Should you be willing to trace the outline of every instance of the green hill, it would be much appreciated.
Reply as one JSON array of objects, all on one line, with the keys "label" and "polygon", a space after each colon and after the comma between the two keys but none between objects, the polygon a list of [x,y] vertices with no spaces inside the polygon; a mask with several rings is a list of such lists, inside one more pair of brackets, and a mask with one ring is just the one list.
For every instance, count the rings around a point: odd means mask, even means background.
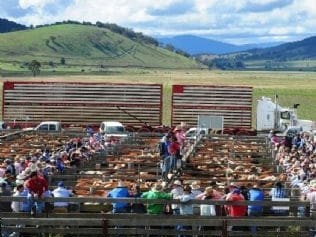
[{"label": "green hill", "polygon": [[282,44],[278,46],[261,49],[255,49],[227,54],[219,55],[201,55],[197,58],[202,62],[209,65],[210,68],[247,70],[275,70],[312,71],[316,71],[316,36],[314,36],[300,41]]},{"label": "green hill", "polygon": [[254,49],[247,51],[251,54],[245,58],[251,60],[249,59],[255,60],[260,59],[285,61],[283,60],[299,60],[312,59],[316,59],[316,36],[313,37],[307,38],[301,41],[294,42],[282,44],[278,46],[262,49]]},{"label": "green hill", "polygon": [[10,71],[9,64],[18,65],[24,65],[33,60],[37,60],[43,65],[47,65],[54,66],[59,65],[64,57],[66,66],[96,66],[100,68],[113,67],[133,67],[156,68],[199,68],[200,66],[196,61],[154,45],[139,41],[132,40],[120,34],[112,32],[109,29],[101,28],[91,25],[67,24],[61,24],[57,25],[52,25],[39,28],[9,33],[0,34],[0,69]]}]

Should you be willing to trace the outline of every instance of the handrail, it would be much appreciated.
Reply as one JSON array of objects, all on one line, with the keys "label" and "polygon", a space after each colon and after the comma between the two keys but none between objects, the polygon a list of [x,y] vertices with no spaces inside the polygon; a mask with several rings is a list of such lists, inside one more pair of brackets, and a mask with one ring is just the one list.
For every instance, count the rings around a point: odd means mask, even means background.
[{"label": "handrail", "polygon": [[[133,198],[135,197],[127,198],[117,198],[95,197],[46,197],[38,200],[45,202],[59,202],[82,203],[115,203],[119,202],[128,203],[133,203],[137,201],[138,203],[151,204],[181,204],[181,200],[173,199],[168,200],[166,199],[155,199]],[[237,201],[235,202],[223,200],[198,200],[194,199],[187,202],[184,204],[199,204],[222,205],[250,205],[273,206],[291,206],[295,207],[297,206],[301,206],[310,207],[310,201],[293,201],[295,200],[287,201],[273,201],[269,200],[259,201]],[[26,201],[27,197],[0,196],[0,202],[11,201]]]}]

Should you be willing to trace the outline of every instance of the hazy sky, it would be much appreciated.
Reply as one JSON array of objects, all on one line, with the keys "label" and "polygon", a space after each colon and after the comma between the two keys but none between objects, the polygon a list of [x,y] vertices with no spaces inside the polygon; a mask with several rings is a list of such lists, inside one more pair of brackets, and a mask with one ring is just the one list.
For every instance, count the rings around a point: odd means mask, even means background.
[{"label": "hazy sky", "polygon": [[97,21],[105,23],[114,23],[154,37],[161,36],[171,36],[185,34],[191,34],[237,44],[279,41],[290,41],[299,40],[316,34],[316,0],[0,0],[0,18],[4,18],[28,25],[36,25],[65,20],[89,21],[93,23]]}]

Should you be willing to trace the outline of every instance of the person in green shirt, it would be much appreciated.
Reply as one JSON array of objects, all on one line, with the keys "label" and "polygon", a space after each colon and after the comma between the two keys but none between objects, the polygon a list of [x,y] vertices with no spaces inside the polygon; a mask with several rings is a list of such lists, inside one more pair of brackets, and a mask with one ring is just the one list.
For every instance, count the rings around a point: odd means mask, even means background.
[{"label": "person in green shirt", "polygon": [[[161,183],[155,183],[150,191],[146,192],[143,193],[141,197],[145,199],[172,199],[172,194],[164,192],[163,189],[163,185],[162,187]],[[153,203],[155,204],[148,204],[147,209],[147,213],[150,214],[160,214],[164,213],[165,209],[165,204],[157,204]]]}]

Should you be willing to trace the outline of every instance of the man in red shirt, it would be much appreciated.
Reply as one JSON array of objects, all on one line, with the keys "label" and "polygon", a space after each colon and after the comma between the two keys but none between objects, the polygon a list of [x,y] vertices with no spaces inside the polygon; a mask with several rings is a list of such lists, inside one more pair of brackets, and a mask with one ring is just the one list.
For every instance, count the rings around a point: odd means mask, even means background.
[{"label": "man in red shirt", "polygon": [[[247,206],[245,205],[227,205],[226,208],[227,215],[233,217],[238,217],[245,216],[247,211]],[[239,201],[244,201],[245,199],[243,195],[241,193],[239,188],[235,188],[232,192],[227,195],[226,200],[226,201],[230,201],[234,202]],[[241,227],[237,227],[237,229],[235,225],[235,227],[229,227],[232,228],[234,230],[239,230],[243,229]]]},{"label": "man in red shirt", "polygon": [[[247,206],[245,205],[230,205],[232,206],[228,206],[228,215],[232,217],[246,216]],[[240,201],[244,201],[245,199],[238,188],[236,188],[226,197],[226,201],[233,201],[231,202]]]},{"label": "man in red shirt", "polygon": [[28,188],[30,197],[31,213],[31,214],[36,215],[34,214],[39,213],[43,210],[44,206],[44,203],[37,200],[43,198],[44,193],[48,190],[48,184],[44,177],[38,175],[37,171],[32,171],[29,178],[26,182],[26,188]]},{"label": "man in red shirt", "polygon": [[177,140],[178,139],[174,136],[171,137],[171,142],[169,146],[168,147],[168,151],[171,157],[170,164],[170,170],[172,171],[176,171],[177,169],[177,160],[180,159],[181,161],[180,150],[180,145]]}]

